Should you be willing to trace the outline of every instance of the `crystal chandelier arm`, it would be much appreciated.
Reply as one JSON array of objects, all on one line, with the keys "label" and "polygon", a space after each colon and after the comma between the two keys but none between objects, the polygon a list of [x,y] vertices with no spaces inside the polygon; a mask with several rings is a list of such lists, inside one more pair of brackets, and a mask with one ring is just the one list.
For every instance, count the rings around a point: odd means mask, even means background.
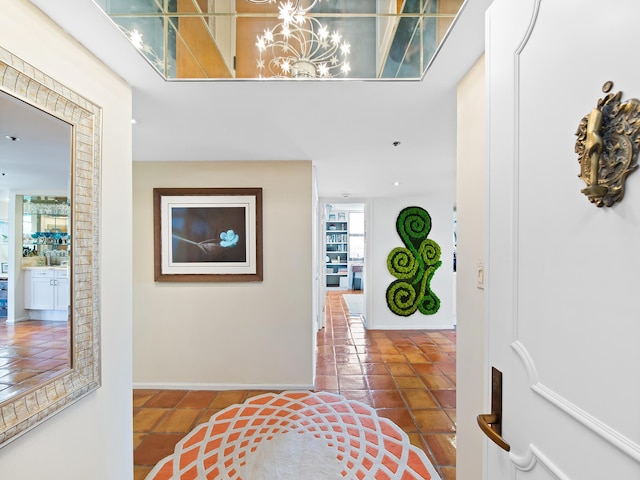
[{"label": "crystal chandelier arm", "polygon": [[[271,51],[273,56],[277,56],[293,58],[303,58],[305,53],[303,49],[296,48],[295,44],[290,41],[281,40],[277,40],[272,43],[266,46]],[[277,52],[281,52],[278,56]],[[299,41],[297,45],[300,45]]]},{"label": "crystal chandelier arm", "polygon": [[[326,25],[321,24],[317,18],[306,14],[316,2],[306,9],[299,9],[299,0],[294,8],[290,0],[286,2],[280,2],[278,18],[281,22],[272,28],[264,31],[264,35],[258,37],[257,44],[259,57],[257,61],[257,68],[261,71],[268,70],[274,77],[317,78],[323,78],[330,77],[336,74],[348,74],[350,67],[348,63],[348,57],[350,53],[350,45],[342,39],[340,31],[334,31],[330,33]],[[260,0],[264,3],[269,2]]]},{"label": "crystal chandelier arm", "polygon": [[[304,8],[300,6],[301,0],[296,0],[295,2],[294,9],[302,13],[306,13],[312,9],[318,2],[323,0],[312,0],[310,5],[308,7]],[[276,0],[246,0],[250,3],[257,4],[271,4],[276,2]]]}]

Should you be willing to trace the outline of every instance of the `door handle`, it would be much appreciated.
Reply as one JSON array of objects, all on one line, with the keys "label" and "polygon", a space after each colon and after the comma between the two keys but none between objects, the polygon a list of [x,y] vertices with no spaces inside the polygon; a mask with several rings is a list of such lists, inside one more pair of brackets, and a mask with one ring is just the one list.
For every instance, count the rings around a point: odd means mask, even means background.
[{"label": "door handle", "polygon": [[491,414],[481,414],[477,416],[477,422],[480,428],[493,442],[506,451],[510,451],[510,446],[503,438],[501,434],[502,408],[502,372],[492,366],[492,377]]},{"label": "door handle", "polygon": [[480,414],[477,418],[478,425],[481,429],[489,438],[491,440],[507,452],[510,451],[510,445],[502,438],[501,434],[496,431],[495,426],[500,426],[499,420],[497,415],[489,414]]}]

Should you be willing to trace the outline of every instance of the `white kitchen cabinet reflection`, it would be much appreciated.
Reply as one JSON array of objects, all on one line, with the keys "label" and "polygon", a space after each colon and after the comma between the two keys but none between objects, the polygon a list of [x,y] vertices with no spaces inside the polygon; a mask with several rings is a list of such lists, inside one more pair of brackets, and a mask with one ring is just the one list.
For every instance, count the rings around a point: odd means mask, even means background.
[{"label": "white kitchen cabinet reflection", "polygon": [[67,321],[68,317],[70,293],[69,277],[67,268],[45,267],[33,267],[25,269],[25,307],[29,312],[29,319],[42,320]]}]

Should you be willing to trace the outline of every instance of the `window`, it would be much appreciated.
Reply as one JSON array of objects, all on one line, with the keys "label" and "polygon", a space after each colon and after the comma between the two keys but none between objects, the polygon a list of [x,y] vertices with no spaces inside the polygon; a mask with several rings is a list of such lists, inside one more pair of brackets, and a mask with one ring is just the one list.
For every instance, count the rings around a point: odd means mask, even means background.
[{"label": "window", "polygon": [[349,261],[360,261],[364,260],[364,250],[365,246],[364,235],[365,229],[364,212],[349,212]]}]

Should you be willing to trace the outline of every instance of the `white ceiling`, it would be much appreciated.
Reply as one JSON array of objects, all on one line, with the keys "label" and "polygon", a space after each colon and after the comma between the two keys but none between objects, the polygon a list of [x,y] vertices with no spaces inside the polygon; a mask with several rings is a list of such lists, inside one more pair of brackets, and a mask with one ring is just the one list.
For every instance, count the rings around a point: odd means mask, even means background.
[{"label": "white ceiling", "polygon": [[[312,160],[317,170],[319,194],[324,197],[341,197],[347,193],[352,197],[427,195],[436,192],[447,192],[452,198],[455,179],[455,92],[458,82],[484,51],[484,12],[492,0],[467,0],[447,39],[421,82],[411,81],[165,81],[148,64],[111,21],[95,4],[86,0],[31,0],[37,6],[129,83],[133,89],[133,115],[137,122],[133,127],[133,161],[232,160]],[[391,184],[395,181],[402,183],[397,188]]]},{"label": "white ceiling", "polygon": [[17,194],[30,195],[68,196],[70,191],[71,177],[71,126],[63,121],[31,106],[5,93],[0,92],[0,200],[8,201],[10,191]]}]

